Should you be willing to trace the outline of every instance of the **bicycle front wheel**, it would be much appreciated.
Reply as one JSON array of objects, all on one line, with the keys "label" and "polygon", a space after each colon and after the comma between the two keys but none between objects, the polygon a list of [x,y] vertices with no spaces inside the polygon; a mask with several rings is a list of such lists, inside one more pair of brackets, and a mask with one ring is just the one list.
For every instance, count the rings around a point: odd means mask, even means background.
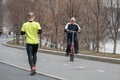
[{"label": "bicycle front wheel", "polygon": [[74,50],[72,50],[70,56],[70,61],[74,61]]}]

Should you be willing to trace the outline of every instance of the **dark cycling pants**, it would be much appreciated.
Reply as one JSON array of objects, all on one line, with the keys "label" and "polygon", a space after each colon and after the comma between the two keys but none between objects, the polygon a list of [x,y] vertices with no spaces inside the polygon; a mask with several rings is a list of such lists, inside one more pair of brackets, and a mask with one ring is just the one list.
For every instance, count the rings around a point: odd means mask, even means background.
[{"label": "dark cycling pants", "polygon": [[26,44],[26,48],[28,56],[28,60],[31,68],[33,67],[31,66],[36,66],[37,56],[36,57],[38,49],[38,44]]},{"label": "dark cycling pants", "polygon": [[[72,43],[72,39],[71,38],[67,38],[67,47],[66,52],[69,53],[70,52],[70,48]],[[76,37],[74,40],[74,43],[75,53],[77,53],[75,52],[79,50],[78,45],[78,39]]]}]

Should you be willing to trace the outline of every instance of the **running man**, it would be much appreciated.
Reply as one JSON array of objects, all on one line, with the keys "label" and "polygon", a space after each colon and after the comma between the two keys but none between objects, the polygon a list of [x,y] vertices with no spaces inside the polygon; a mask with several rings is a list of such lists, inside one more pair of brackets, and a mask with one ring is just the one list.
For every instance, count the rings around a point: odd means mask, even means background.
[{"label": "running man", "polygon": [[[80,26],[76,23],[74,22],[76,21],[75,17],[72,17],[70,20],[70,22],[66,24],[65,29],[65,31],[67,35],[67,42],[66,55],[67,57],[69,55],[70,49],[72,42],[72,34],[68,32],[71,31],[75,31],[80,32],[81,30]],[[74,40],[75,52],[76,54],[79,53],[78,42],[77,34],[76,32],[74,36]]]},{"label": "running man", "polygon": [[30,75],[32,75],[36,74],[36,68],[37,54],[38,49],[39,39],[38,34],[41,34],[42,32],[42,30],[39,23],[34,21],[35,17],[34,13],[33,12],[29,12],[28,17],[28,21],[23,24],[21,30],[21,35],[26,35],[26,48],[28,56],[28,60],[30,65],[31,71]]}]

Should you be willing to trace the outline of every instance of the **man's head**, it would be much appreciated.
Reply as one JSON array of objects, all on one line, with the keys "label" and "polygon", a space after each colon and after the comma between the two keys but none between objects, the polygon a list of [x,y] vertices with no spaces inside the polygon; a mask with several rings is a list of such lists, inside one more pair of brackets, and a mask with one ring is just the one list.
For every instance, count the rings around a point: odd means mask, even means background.
[{"label": "man's head", "polygon": [[35,18],[35,16],[33,12],[29,12],[28,15],[29,20],[34,20]]},{"label": "man's head", "polygon": [[71,24],[74,24],[76,20],[75,17],[72,17],[70,20]]}]

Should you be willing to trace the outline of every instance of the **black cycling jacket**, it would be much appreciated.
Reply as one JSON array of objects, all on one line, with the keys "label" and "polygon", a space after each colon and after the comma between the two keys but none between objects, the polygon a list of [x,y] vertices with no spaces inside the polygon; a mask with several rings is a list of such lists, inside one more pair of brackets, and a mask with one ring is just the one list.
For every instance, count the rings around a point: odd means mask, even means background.
[{"label": "black cycling jacket", "polygon": [[[68,23],[65,27],[65,31],[67,34],[67,38],[72,38],[72,33],[67,32],[67,30],[73,31],[77,31],[81,29],[80,28],[78,24],[72,24]],[[77,37],[77,33],[76,34],[75,32],[74,37]]]}]

